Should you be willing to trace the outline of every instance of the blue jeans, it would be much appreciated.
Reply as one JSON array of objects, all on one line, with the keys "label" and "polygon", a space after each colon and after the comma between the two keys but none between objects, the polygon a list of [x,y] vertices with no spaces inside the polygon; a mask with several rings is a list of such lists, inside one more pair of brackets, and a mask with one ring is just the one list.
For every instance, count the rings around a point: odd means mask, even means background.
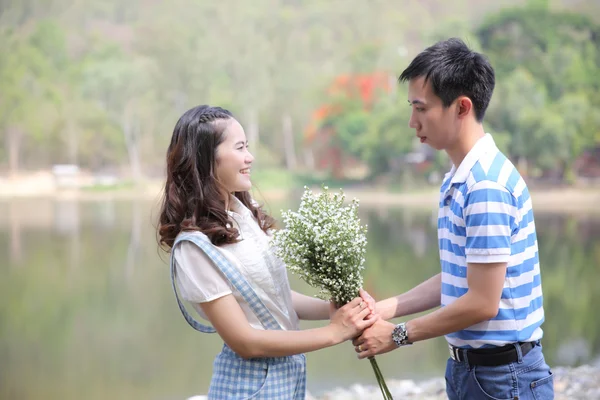
[{"label": "blue jeans", "polygon": [[518,357],[517,361],[509,364],[491,367],[469,365],[467,361],[458,362],[450,358],[447,363],[445,378],[446,382],[446,390],[449,400],[535,400],[554,400],[553,375],[543,356],[542,347],[538,342],[523,358],[520,346],[516,346]]}]

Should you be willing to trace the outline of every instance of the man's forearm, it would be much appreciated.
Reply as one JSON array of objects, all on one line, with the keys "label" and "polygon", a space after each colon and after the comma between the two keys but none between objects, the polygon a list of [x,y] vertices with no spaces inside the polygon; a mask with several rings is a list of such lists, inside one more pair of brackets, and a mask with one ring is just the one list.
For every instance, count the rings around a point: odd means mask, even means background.
[{"label": "man's forearm", "polygon": [[377,303],[377,312],[381,315],[382,319],[387,320],[394,318],[413,314],[429,310],[436,307],[440,306],[441,300],[441,274],[438,274],[410,290],[400,295],[381,301]]},{"label": "man's forearm", "polygon": [[406,324],[409,340],[415,342],[441,336],[462,330],[481,322],[486,321],[494,317],[497,313],[497,308],[494,310],[489,307],[481,307],[486,299],[480,299],[474,294],[468,292],[451,304],[426,315],[409,321]]},{"label": "man's forearm", "polygon": [[292,290],[292,298],[293,306],[300,320],[324,320],[329,319],[329,303],[325,301],[296,292]]}]

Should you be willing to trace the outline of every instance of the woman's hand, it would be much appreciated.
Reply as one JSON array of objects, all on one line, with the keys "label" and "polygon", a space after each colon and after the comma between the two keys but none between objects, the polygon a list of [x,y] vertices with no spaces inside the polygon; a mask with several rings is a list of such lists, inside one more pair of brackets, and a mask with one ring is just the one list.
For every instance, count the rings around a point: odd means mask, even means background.
[{"label": "woman's hand", "polygon": [[[367,317],[367,319],[374,318],[377,314],[376,300],[365,290],[361,288],[359,291],[359,295],[361,299],[365,302],[367,306],[370,311],[370,313]],[[329,308],[329,317],[331,321],[332,317],[339,307],[334,303],[330,303],[335,306]]]},{"label": "woman's hand", "polygon": [[362,299],[367,305],[367,306],[371,312],[367,318],[368,319],[374,318],[377,314],[376,306],[376,302],[374,298],[365,290],[361,288],[359,292],[359,294]]},{"label": "woman's hand", "polygon": [[330,325],[334,331],[334,335],[340,342],[357,337],[367,328],[374,324],[378,320],[377,316],[366,318],[372,313],[365,302],[362,298],[358,297],[337,310],[332,302],[330,306],[331,321]]}]

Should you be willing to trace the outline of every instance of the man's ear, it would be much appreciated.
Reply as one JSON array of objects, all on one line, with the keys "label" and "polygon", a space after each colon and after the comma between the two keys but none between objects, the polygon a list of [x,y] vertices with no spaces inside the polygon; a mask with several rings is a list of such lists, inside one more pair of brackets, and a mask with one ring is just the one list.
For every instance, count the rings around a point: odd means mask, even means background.
[{"label": "man's ear", "polygon": [[470,98],[469,98],[465,96],[460,96],[457,100],[457,114],[459,118],[463,118],[469,115],[473,108],[473,104]]}]

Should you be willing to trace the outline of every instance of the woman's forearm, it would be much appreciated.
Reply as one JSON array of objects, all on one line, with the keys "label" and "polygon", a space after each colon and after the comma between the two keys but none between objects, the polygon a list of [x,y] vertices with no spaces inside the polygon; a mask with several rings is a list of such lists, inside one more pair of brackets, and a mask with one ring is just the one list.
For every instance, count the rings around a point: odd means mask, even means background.
[{"label": "woman's forearm", "polygon": [[235,298],[231,294],[210,302],[200,303],[202,309],[221,337],[233,351],[245,358],[287,356],[316,350],[334,345],[357,336],[365,329],[373,324],[378,318],[366,319],[370,312],[361,299],[357,298],[337,310],[331,307],[332,317],[330,324],[324,327],[300,331],[278,330],[266,330],[256,329],[251,326]]},{"label": "woman's forearm", "polygon": [[259,330],[253,329],[248,338],[240,343],[240,348],[234,350],[244,358],[288,356],[317,350],[335,345],[342,342],[340,336],[335,333],[330,325],[324,327],[295,331]]}]

